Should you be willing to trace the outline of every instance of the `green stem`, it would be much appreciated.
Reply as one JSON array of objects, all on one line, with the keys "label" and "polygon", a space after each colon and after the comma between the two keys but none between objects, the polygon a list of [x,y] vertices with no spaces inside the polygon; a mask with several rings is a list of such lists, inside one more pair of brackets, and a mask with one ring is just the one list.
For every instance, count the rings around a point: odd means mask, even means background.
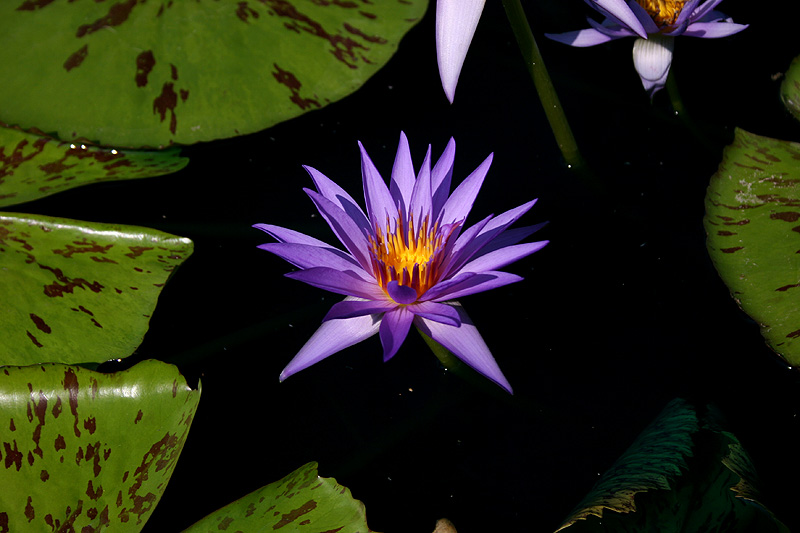
[{"label": "green stem", "polygon": [[585,165],[558,97],[549,75],[532,31],[519,0],[502,0],[509,21],[531,77],[560,150],[569,168],[582,169]]}]

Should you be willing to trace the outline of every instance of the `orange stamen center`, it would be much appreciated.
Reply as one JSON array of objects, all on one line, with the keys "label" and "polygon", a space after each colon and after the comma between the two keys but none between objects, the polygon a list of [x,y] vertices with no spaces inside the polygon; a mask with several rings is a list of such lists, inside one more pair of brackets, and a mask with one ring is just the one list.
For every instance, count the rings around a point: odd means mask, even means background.
[{"label": "orange stamen center", "polygon": [[636,0],[638,4],[645,9],[659,27],[669,26],[675,23],[681,12],[687,0]]}]

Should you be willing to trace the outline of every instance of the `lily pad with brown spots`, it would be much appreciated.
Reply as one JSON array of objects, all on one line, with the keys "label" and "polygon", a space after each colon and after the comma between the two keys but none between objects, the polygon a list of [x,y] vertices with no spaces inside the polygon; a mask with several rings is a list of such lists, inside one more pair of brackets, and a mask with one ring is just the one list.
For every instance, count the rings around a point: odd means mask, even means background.
[{"label": "lily pad with brown spots", "polygon": [[427,0],[383,0],[378,2],[299,0],[245,0],[149,1],[133,0],[72,2],[65,0],[11,0],[0,3],[0,31],[4,43],[0,50],[0,122],[26,129],[35,128],[71,143],[87,141],[116,147],[163,147],[175,143],[188,144],[254,132],[338,100],[356,90],[392,57],[403,35],[421,19],[427,7]]},{"label": "lily pad with brown spots", "polygon": [[706,213],[704,221],[707,234],[707,248],[717,270],[740,307],[760,325],[762,333],[769,345],[793,366],[800,365],[800,144],[759,136],[737,128],[733,143],[725,149],[719,168],[712,178],[706,196]]},{"label": "lily pad with brown spots", "polygon": [[178,148],[159,151],[136,151],[98,148],[90,145],[62,142],[43,136],[32,134],[9,128],[0,128],[0,208],[33,200],[76,187],[96,182],[151,177],[175,172],[188,165],[188,158],[180,157]]},{"label": "lily pad with brown spots", "polygon": [[20,531],[137,532],[142,528],[160,499],[172,474],[185,442],[199,401],[200,389],[192,390],[174,366],[155,361],[145,361],[125,371],[105,375],[79,367],[54,364],[38,366],[0,367],[0,531]]},{"label": "lily pad with brown spots", "polygon": [[173,272],[192,252],[191,240],[147,228],[86,222],[42,216],[0,213],[0,292],[3,296],[0,308],[0,365],[24,365],[49,362],[73,364],[101,362],[129,356],[141,342],[161,289]]},{"label": "lily pad with brown spots", "polygon": [[353,498],[349,489],[338,484],[335,479],[319,477],[317,463],[310,462],[282,479],[265,486],[210,514],[187,529],[182,533],[197,533],[227,531],[294,531],[306,533],[321,533],[334,531],[338,533],[367,533],[371,531],[367,526],[365,509],[363,503]]}]

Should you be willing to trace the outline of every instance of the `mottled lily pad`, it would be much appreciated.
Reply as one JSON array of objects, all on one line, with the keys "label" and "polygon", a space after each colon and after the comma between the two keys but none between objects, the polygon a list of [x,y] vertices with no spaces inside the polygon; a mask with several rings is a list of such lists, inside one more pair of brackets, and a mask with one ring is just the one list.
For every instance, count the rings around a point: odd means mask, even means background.
[{"label": "mottled lily pad", "polygon": [[707,192],[705,224],[708,251],[721,277],[742,309],[761,326],[761,331],[770,346],[793,365],[800,365],[800,144],[763,137],[737,129],[733,143],[725,149],[718,171],[712,178]]},{"label": "mottled lily pad", "polygon": [[0,336],[0,365],[24,365],[46,362],[74,364],[105,361],[129,356],[141,342],[161,289],[171,274],[192,252],[192,241],[147,228],[94,223],[40,216],[0,213],[0,292],[3,296],[0,315],[3,332]]},{"label": "mottled lily pad", "polygon": [[281,530],[314,533],[334,532],[341,533],[366,533],[372,530],[367,527],[365,505],[351,497],[349,489],[338,484],[335,479],[320,477],[317,471],[318,465],[312,461],[280,480],[255,491],[207,516],[183,532],[194,533],[226,531],[266,531]]},{"label": "mottled lily pad", "polygon": [[403,35],[424,15],[428,0],[387,0],[378,2],[291,0],[144,1],[70,2],[63,0],[14,0],[0,3],[0,32],[4,37],[0,55],[0,121],[26,129],[35,128],[69,142],[89,141],[111,146],[162,147],[175,143],[187,144],[250,133],[323,106],[352,93],[390,59]]},{"label": "mottled lily pad", "polygon": [[753,482],[755,473],[748,456],[735,436],[720,429],[718,413],[711,407],[701,413],[686,401],[677,399],[669,403],[660,414],[601,478],[587,496],[557,530],[601,532],[612,531],[657,531],[661,533],[704,533],[710,531],[788,533],[788,529],[759,503],[757,490]]},{"label": "mottled lily pad", "polygon": [[96,182],[151,177],[175,172],[188,165],[188,159],[180,157],[178,148],[159,151],[126,151],[114,149],[103,149],[82,144],[60,142],[48,137],[32,134],[9,128],[0,128],[0,207],[34,200],[61,191]]},{"label": "mottled lily pad", "polygon": [[785,106],[792,114],[796,118],[800,121],[800,56],[798,56],[792,62],[789,68],[786,72],[781,85],[781,98]]},{"label": "mottled lily pad", "polygon": [[77,367],[54,364],[39,366],[0,368],[0,526],[0,531],[92,531],[136,532],[142,528],[163,494],[181,452],[199,401],[200,390],[192,390],[174,366],[155,361],[145,361],[128,370],[112,374],[104,374]]}]

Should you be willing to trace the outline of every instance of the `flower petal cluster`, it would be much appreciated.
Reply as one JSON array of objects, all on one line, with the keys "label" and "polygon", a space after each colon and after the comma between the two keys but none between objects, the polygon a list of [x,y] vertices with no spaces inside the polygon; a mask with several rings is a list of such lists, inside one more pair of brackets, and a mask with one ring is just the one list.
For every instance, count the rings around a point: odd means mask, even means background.
[{"label": "flower petal cluster", "polygon": [[558,34],[544,34],[549,38],[575,47],[587,47],[626,37],[636,37],[633,49],[634,65],[646,90],[651,97],[659,90],[665,86],[672,60],[675,37],[682,35],[704,38],[717,38],[729,36],[746,29],[748,25],[736,24],[724,14],[714,9],[723,0],[626,0],[587,0],[588,4],[606,17],[602,24],[587,18],[591,28]]},{"label": "flower petal cluster", "polygon": [[461,69],[485,4],[485,0],[437,0],[436,15],[436,36],[437,58],[442,85],[448,100],[453,103],[456,88]]},{"label": "flower petal cluster", "polygon": [[491,155],[450,193],[456,143],[451,139],[441,157],[432,168],[430,147],[418,173],[414,171],[407,138],[402,134],[388,187],[360,143],[366,211],[337,184],[313,168],[305,167],[317,190],[304,189],[343,246],[344,251],[293,230],[268,224],[254,225],[279,241],[258,246],[279,256],[299,269],[286,276],[347,297],[332,306],[319,328],[281,373],[281,380],[341,350],[379,333],[385,361],[395,355],[413,325],[486,377],[510,392],[511,388],[475,326],[456,299],[519,281],[523,278],[499,269],[544,247],[548,241],[519,243],[545,224],[513,229],[508,228],[534,205],[535,199],[497,216],[489,216],[467,228],[465,222],[493,159]]}]

